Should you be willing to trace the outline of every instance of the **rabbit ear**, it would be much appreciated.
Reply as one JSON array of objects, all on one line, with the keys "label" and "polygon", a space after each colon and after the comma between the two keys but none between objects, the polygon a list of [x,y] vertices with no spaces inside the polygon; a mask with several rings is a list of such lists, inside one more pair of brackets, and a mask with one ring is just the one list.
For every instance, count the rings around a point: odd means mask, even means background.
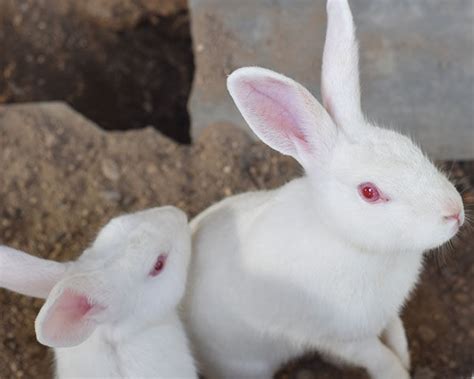
[{"label": "rabbit ear", "polygon": [[335,126],[328,114],[313,96],[306,89],[296,82],[284,76],[263,68],[253,67],[247,67],[236,70],[228,77],[227,84],[228,89],[239,110],[251,128],[260,139],[274,149],[286,155],[294,156],[305,168],[313,161],[320,162],[332,148],[337,134]]},{"label": "rabbit ear", "polygon": [[53,287],[61,278],[64,274],[68,265],[66,264],[39,258],[5,246],[0,246],[0,286],[25,295],[42,298],[46,298]]},{"label": "rabbit ear", "polygon": [[35,321],[35,328],[38,341],[44,345],[52,347],[68,347],[75,346],[83,342],[92,334],[96,327],[104,318],[104,312],[107,308],[103,299],[97,300],[99,296],[90,294],[92,286],[95,293],[100,293],[101,283],[91,281],[89,277],[84,275],[70,278],[58,284],[51,292],[47,300],[41,309]]},{"label": "rabbit ear", "polygon": [[359,61],[358,46],[355,34],[355,28],[350,8],[347,0],[327,0],[327,12],[328,16],[326,38],[323,56],[322,69],[322,92],[323,104],[337,125],[344,128],[348,125],[353,125],[364,120],[361,109],[358,59]]}]

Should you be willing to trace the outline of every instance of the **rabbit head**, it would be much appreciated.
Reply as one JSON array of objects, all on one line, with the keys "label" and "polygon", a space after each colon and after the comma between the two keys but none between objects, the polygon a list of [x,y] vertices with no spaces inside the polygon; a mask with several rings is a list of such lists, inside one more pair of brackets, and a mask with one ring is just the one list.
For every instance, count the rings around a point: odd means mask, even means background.
[{"label": "rabbit head", "polygon": [[60,263],[34,257],[7,247],[0,247],[0,286],[28,295],[47,298],[38,315],[35,324],[38,341],[46,346],[57,347],[75,346],[86,340],[99,325],[114,324],[132,319],[137,324],[158,319],[174,310],[183,295],[190,253],[190,234],[185,213],[173,207],[161,207],[147,210],[114,218],[101,230],[93,244],[74,262]]},{"label": "rabbit head", "polygon": [[410,139],[398,133],[367,122],[361,111],[358,60],[358,48],[352,16],[347,0],[328,0],[328,21],[322,68],[322,105],[303,87],[292,79],[263,68],[249,67],[236,70],[227,78],[228,89],[238,108],[253,131],[263,142],[283,154],[292,156],[305,168],[313,196],[310,206],[314,206],[328,230],[343,240],[364,250],[403,251],[425,250],[439,246],[454,236],[464,221],[464,211],[461,197],[455,188]]}]

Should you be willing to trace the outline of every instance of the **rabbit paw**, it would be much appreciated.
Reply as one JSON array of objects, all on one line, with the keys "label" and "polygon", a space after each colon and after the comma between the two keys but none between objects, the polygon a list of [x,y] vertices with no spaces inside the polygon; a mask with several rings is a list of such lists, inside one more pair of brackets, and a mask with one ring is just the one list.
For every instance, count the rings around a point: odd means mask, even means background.
[{"label": "rabbit paw", "polygon": [[396,352],[404,368],[408,371],[409,371],[411,367],[411,363],[410,354],[408,350],[406,349],[403,351]]}]

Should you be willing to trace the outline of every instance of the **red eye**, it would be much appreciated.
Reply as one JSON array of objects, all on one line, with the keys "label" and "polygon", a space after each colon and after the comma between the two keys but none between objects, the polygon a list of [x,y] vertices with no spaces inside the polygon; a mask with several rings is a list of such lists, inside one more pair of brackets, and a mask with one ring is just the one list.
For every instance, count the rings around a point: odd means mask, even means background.
[{"label": "red eye", "polygon": [[154,277],[156,276],[164,269],[167,257],[166,255],[162,254],[157,258],[157,259],[152,269],[149,274],[150,276]]},{"label": "red eye", "polygon": [[379,201],[380,199],[385,200],[387,199],[383,199],[379,190],[373,183],[363,183],[358,186],[359,193],[364,200],[368,202],[373,203]]}]

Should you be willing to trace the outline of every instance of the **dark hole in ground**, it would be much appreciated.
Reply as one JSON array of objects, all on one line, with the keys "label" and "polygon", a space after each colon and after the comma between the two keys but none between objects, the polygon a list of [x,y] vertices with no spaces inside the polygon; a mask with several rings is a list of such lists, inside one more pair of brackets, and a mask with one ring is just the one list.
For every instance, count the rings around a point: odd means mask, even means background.
[{"label": "dark hole in ground", "polygon": [[66,101],[75,109],[105,129],[112,130],[134,129],[151,125],[173,139],[183,143],[190,143],[189,118],[186,107],[194,70],[188,11],[181,11],[166,17],[146,14],[136,25],[116,30],[86,19],[73,11],[66,14],[56,14],[53,6],[42,3],[33,3],[23,15],[20,5],[14,2],[0,18],[0,73],[0,103],[60,100]]}]

